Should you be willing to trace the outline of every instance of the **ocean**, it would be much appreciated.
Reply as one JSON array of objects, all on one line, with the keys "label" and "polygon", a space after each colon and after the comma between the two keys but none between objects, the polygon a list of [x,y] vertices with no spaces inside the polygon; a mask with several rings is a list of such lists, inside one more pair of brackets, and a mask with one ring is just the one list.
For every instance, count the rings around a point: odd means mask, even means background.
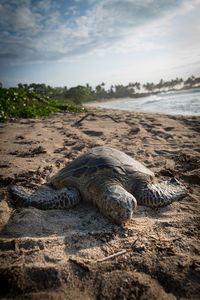
[{"label": "ocean", "polygon": [[124,110],[136,110],[148,112],[159,112],[169,114],[174,114],[193,115],[200,116],[200,88],[195,89],[184,90],[178,91],[172,91],[144,97],[132,99],[130,98],[119,100],[110,101],[98,103],[98,106],[106,108],[114,108]]}]

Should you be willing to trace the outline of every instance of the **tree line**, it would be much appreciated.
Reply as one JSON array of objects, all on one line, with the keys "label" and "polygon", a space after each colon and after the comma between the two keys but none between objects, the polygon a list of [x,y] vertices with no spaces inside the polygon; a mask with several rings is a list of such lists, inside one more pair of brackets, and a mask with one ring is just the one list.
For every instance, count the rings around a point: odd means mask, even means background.
[{"label": "tree line", "polygon": [[[169,90],[186,89],[200,87],[200,77],[191,76],[184,81],[182,78],[178,78],[167,81],[165,81],[162,79],[157,83],[149,82],[142,84],[138,82],[129,83],[128,85],[116,84],[118,85],[112,85],[106,90],[104,82],[99,84],[94,88],[88,84],[84,86],[80,85],[68,89],[67,86],[61,87],[52,87],[43,83],[39,84],[36,83],[26,84],[19,83],[18,86],[19,89],[29,90],[41,95],[46,96],[59,101],[66,101],[69,103],[75,103],[76,105],[80,105],[86,101],[98,101],[106,99],[117,98],[121,98],[128,97],[133,98],[146,96],[150,94],[171,91]],[[2,87],[1,83],[0,87]]]}]

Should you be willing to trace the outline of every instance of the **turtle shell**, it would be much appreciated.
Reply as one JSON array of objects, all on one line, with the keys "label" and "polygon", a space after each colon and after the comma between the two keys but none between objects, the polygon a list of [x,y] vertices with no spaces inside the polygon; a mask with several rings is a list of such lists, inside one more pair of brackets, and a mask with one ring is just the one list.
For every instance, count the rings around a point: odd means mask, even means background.
[{"label": "turtle shell", "polygon": [[125,174],[129,173],[129,174],[137,172],[143,173],[151,176],[155,175],[143,165],[129,156],[119,150],[108,147],[97,147],[92,149],[86,153],[80,156],[70,163],[65,167],[58,172],[58,174],[53,177],[52,180],[61,180],[68,177],[75,178],[86,177],[90,175],[94,176],[100,171],[104,171],[109,172],[111,170],[119,174]]}]

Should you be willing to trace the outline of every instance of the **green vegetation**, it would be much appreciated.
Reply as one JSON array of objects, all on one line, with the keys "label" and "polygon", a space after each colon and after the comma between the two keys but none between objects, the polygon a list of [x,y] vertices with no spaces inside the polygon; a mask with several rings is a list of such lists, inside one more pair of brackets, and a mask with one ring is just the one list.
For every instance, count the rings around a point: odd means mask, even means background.
[{"label": "green vegetation", "polygon": [[105,99],[118,98],[124,98],[129,97],[134,98],[141,97],[156,93],[177,90],[195,88],[200,87],[200,77],[191,76],[185,81],[181,78],[173,79],[169,81],[165,81],[162,79],[156,84],[148,82],[142,85],[139,82],[131,83],[125,86],[121,84],[116,85],[112,85],[106,91],[105,87],[105,83],[102,83],[93,88],[88,84],[85,86],[78,85],[69,89],[66,87],[52,87],[43,83],[39,84],[33,83],[29,84],[18,84],[18,88],[11,88],[7,89],[3,88],[0,82],[0,122],[5,121],[10,117],[21,117],[25,118],[30,117],[37,117],[43,115],[47,115],[54,111],[69,111],[82,112],[87,110],[82,107],[82,104],[87,101],[100,101]]},{"label": "green vegetation", "polygon": [[68,99],[72,99],[76,105],[83,105],[81,104],[89,98],[89,91],[87,87],[82,86],[78,85],[80,86],[70,88],[67,92],[66,90],[66,98]]},{"label": "green vegetation", "polygon": [[53,100],[49,96],[41,95],[27,89],[25,89],[20,86],[19,88],[10,88],[8,89],[4,88],[0,88],[0,122],[5,122],[10,117],[19,117],[26,118],[37,117],[43,115],[48,115],[52,112],[57,111],[67,111],[82,112],[87,111],[86,109],[72,105],[66,102],[61,102]]},{"label": "green vegetation", "polygon": [[111,85],[107,90],[104,83],[99,84],[94,88],[88,84],[84,86],[79,85],[75,87],[69,89],[65,86],[66,87],[52,87],[43,83],[39,84],[32,83],[28,85],[29,84],[18,84],[18,87],[22,89],[32,91],[43,96],[48,96],[51,98],[61,102],[66,102],[72,104],[81,105],[87,101],[97,101],[105,99],[130,97],[133,98],[146,96],[153,93],[166,92],[172,90],[188,89],[193,88],[200,87],[200,77],[191,76],[184,81],[182,78],[178,78],[167,81],[165,81],[162,79],[157,83],[149,82],[142,84],[138,82],[131,82],[126,85],[119,84],[115,85]]}]

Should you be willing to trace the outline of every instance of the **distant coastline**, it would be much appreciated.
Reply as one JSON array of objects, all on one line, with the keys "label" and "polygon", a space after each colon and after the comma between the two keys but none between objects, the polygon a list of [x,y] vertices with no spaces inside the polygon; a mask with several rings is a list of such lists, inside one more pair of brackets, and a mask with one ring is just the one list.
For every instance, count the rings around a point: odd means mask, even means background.
[{"label": "distant coastline", "polygon": [[200,87],[195,89],[180,89],[176,90],[174,89],[169,91],[157,93],[152,93],[148,95],[141,97],[133,98],[135,97],[127,98],[129,97],[123,98],[107,99],[104,101],[95,101],[87,103],[87,107],[99,107],[107,109],[114,109],[136,111],[150,112],[170,114],[193,115],[200,116]]},{"label": "distant coastline", "polygon": [[102,103],[118,101],[128,99],[134,99],[146,97],[163,93],[176,92],[189,90],[196,89],[200,88],[200,85],[192,87],[187,87],[185,86],[181,88],[176,89],[176,88],[171,89],[167,90],[160,91],[150,92],[137,93],[135,94],[131,97],[123,97],[103,98],[94,100],[90,100],[85,103],[86,104],[89,106],[94,106],[95,104]]}]

